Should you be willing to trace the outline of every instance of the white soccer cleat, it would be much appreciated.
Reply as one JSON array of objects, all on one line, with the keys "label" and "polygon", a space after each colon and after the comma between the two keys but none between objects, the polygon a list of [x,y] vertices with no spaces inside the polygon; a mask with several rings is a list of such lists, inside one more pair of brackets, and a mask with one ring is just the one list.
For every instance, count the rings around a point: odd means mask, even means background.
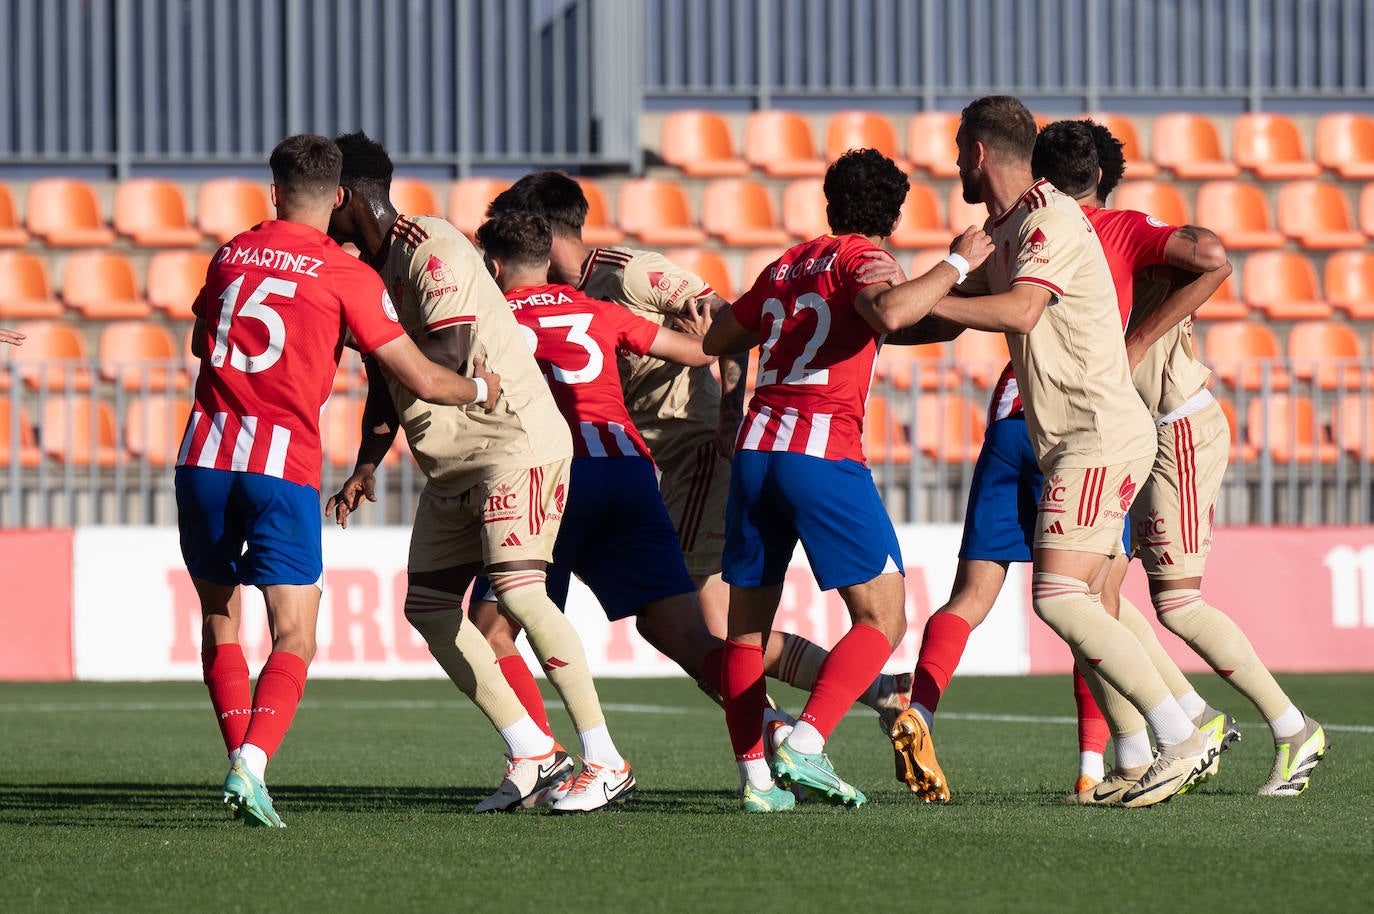
[{"label": "white soccer cleat", "polygon": [[595,764],[584,759],[582,770],[573,781],[566,794],[552,804],[552,813],[557,814],[571,814],[592,812],[625,802],[633,797],[637,785],[628,761],[619,769],[613,769],[609,766]]},{"label": "white soccer cleat", "polygon": [[479,803],[474,809],[474,813],[506,812],[519,808],[529,808],[553,802],[556,797],[550,796],[561,790],[566,792],[573,779],[573,761],[557,743],[550,753],[540,757],[512,757],[508,755],[504,779],[494,793]]},{"label": "white soccer cleat", "polygon": [[1269,780],[1259,790],[1260,796],[1297,796],[1304,792],[1315,769],[1324,756],[1329,747],[1323,726],[1304,714],[1304,728],[1296,734],[1277,743],[1275,759]]}]

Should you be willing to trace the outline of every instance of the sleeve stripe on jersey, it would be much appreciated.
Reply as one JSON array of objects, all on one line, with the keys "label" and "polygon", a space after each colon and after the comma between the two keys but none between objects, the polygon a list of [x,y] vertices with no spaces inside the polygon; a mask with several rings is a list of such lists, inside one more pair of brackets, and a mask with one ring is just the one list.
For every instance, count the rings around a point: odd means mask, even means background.
[{"label": "sleeve stripe on jersey", "polygon": [[432,332],[453,325],[468,323],[475,323],[476,319],[475,315],[460,315],[454,317],[446,318],[432,323],[426,326],[426,332]]},{"label": "sleeve stripe on jersey", "polygon": [[1051,282],[1032,276],[1024,276],[1013,279],[1013,283],[1031,283],[1042,287],[1052,292],[1057,298],[1064,298],[1064,293],[1060,288]]}]

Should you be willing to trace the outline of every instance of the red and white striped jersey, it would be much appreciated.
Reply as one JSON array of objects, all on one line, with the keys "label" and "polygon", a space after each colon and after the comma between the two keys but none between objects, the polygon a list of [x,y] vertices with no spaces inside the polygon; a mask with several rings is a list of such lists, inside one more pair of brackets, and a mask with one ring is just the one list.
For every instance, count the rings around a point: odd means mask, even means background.
[{"label": "red and white striped jersey", "polygon": [[831,460],[851,459],[863,463],[863,419],[876,356],[883,336],[854,309],[854,301],[863,288],[855,277],[865,252],[879,250],[860,235],[824,236],[793,246],[763,271],[752,287],[733,305],[733,314],[743,327],[759,332],[761,348],[754,394],[736,440],[737,449],[802,453]]},{"label": "red and white striped jersey", "polygon": [[645,356],[654,341],[660,326],[615,304],[591,298],[569,285],[552,284],[512,289],[505,294],[553,394],[554,400],[572,432],[574,457],[650,456],[649,450],[629,416],[617,369],[617,352],[622,351]]},{"label": "red and white striped jersey", "polygon": [[319,415],[330,393],[345,336],[350,332],[364,354],[399,337],[403,332],[380,276],[311,226],[273,219],[240,234],[221,248],[212,261],[192,312],[204,321],[204,351],[191,414],[176,465],[256,473],[318,488],[322,461],[319,433]]}]

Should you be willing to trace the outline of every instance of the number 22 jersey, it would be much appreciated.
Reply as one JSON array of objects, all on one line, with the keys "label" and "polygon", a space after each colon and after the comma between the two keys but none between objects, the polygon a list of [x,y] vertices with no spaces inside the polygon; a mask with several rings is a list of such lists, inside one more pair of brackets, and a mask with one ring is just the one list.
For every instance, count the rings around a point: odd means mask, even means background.
[{"label": "number 22 jersey", "polygon": [[737,450],[795,452],[831,460],[851,459],[863,465],[863,419],[875,361],[883,336],[854,309],[854,301],[863,288],[856,277],[866,252],[879,250],[864,237],[827,235],[793,246],[763,271],[751,288],[733,305],[732,312],[741,325],[760,334],[761,350],[754,393],[736,441]]}]

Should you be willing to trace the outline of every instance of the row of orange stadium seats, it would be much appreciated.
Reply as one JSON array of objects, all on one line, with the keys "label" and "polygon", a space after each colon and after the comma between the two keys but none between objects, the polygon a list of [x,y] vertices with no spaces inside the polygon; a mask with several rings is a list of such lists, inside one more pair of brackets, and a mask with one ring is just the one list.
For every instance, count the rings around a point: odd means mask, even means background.
[{"label": "row of orange stadium seats", "polygon": [[79,312],[83,318],[95,320],[143,318],[155,309],[174,319],[191,319],[191,307],[204,281],[211,255],[198,251],[176,250],[156,252],[148,262],[145,296],[130,258],[110,250],[79,251],[66,258],[61,275],[61,302],[55,295],[44,257],[25,251],[0,252],[0,319],[38,319],[58,317],[66,307]]}]

